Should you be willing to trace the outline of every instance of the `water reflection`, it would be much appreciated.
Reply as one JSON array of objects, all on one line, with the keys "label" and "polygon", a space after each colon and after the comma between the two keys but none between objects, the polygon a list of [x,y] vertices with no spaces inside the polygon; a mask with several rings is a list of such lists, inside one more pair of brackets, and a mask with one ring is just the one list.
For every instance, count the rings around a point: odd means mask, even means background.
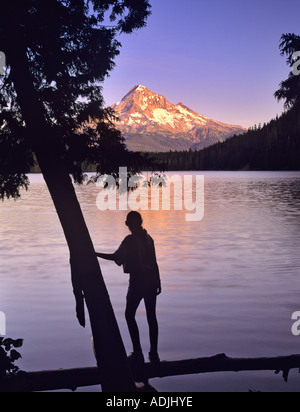
[{"label": "water reflection", "polygon": [[[189,223],[185,221],[185,211],[153,212],[144,210],[143,215],[146,228],[155,240],[164,290],[159,300],[159,310],[162,359],[190,358],[225,352],[230,356],[272,356],[298,353],[300,341],[291,334],[291,314],[299,308],[300,281],[299,226],[300,173],[205,173],[205,218],[200,222]],[[25,338],[22,366],[26,370],[94,365],[94,361],[89,349],[90,330],[80,330],[76,324],[68,263],[68,251],[56,213],[44,184],[36,177],[30,189],[19,202],[7,201],[0,205],[0,230],[1,236],[0,255],[1,271],[0,310],[6,312],[8,334]],[[99,189],[94,185],[76,188],[96,249],[105,252],[114,251],[127,233],[124,223],[127,212],[99,212],[95,206]],[[126,347],[130,348],[129,338],[123,317],[127,280],[121,270],[108,263],[102,263],[102,269],[117,316]],[[232,390],[240,389],[247,390],[259,381],[263,390],[298,390],[299,378],[293,375],[288,386],[270,374],[263,379],[261,374],[241,375],[237,382],[232,376]],[[203,381],[201,377],[179,378],[182,390],[199,390],[199,381],[204,388],[208,381],[212,390],[228,389],[228,379],[219,375]],[[178,382],[164,380],[155,382],[158,389],[173,390]],[[147,343],[147,331],[145,326],[141,331]]]}]

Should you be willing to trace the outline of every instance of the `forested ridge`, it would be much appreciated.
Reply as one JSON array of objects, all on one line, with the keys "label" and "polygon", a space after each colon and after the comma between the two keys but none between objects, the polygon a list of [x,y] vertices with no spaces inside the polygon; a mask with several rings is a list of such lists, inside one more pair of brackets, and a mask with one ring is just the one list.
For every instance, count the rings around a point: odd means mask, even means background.
[{"label": "forested ridge", "polygon": [[[300,170],[300,112],[294,108],[271,121],[268,124],[255,126],[242,135],[234,136],[223,143],[219,143],[199,151],[179,151],[142,153],[144,157],[152,159],[153,170],[173,171],[204,170]],[[95,166],[85,163],[83,169],[87,172],[95,172]],[[30,171],[35,172],[40,172],[39,167],[36,166]]]},{"label": "forested ridge", "polygon": [[295,106],[267,124],[255,126],[249,129],[245,134],[233,137],[222,143],[218,143],[200,151],[177,151],[165,153],[149,153],[144,155],[154,158],[158,166],[167,171],[168,170],[300,170],[300,113]]}]

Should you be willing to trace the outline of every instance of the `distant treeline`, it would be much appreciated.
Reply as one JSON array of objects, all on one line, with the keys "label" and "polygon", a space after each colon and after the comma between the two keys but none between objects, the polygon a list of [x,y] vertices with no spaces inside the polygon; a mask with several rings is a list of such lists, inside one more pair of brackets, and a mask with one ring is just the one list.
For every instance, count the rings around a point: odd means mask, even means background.
[{"label": "distant treeline", "polygon": [[153,158],[154,162],[158,164],[158,169],[169,171],[188,170],[300,170],[300,112],[294,108],[278,117],[267,124],[255,126],[243,135],[234,136],[225,142],[216,144],[200,151],[188,151],[144,154]]},{"label": "distant treeline", "polygon": [[[255,126],[243,135],[234,136],[222,143],[218,143],[200,151],[174,151],[158,153],[145,153],[142,155],[151,160],[152,170],[169,171],[206,170],[300,170],[300,111],[294,108],[266,124]],[[85,164],[83,168],[87,172],[95,172],[96,166]],[[38,166],[31,170],[34,173],[40,172]]]}]

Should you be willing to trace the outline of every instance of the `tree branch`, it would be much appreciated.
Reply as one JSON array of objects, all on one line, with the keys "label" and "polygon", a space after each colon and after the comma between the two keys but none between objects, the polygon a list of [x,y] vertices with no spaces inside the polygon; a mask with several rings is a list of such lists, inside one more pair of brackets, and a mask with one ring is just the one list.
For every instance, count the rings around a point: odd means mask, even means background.
[{"label": "tree branch", "polygon": [[[262,358],[229,358],[224,353],[213,357],[169,362],[162,362],[159,364],[145,364],[143,370],[140,368],[135,368],[134,373],[136,380],[142,376],[147,379],[194,374],[199,374],[217,372],[263,371],[276,371],[276,375],[282,371],[284,380],[287,381],[290,370],[300,368],[300,355],[293,355],[284,357]],[[94,386],[102,383],[102,375],[96,367],[90,368],[83,368],[63,370],[32,372],[21,372],[17,376],[7,377],[0,381],[0,392],[25,392],[57,390],[64,389],[75,390],[80,387]]]}]

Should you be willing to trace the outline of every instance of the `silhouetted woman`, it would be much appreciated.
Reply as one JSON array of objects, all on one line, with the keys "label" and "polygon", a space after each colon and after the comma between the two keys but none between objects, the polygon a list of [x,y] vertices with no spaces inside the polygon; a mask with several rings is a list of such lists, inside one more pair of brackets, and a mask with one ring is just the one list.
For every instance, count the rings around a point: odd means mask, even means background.
[{"label": "silhouetted woman", "polygon": [[124,273],[130,273],[130,280],[127,298],[127,303],[125,315],[129,331],[133,345],[133,352],[130,356],[131,360],[140,362],[144,361],[138,326],[135,318],[140,302],[144,299],[149,327],[150,340],[151,346],[149,357],[150,362],[156,363],[160,361],[158,353],[158,324],[156,314],[156,309],[157,297],[161,292],[161,284],[159,270],[156,258],[154,242],[152,238],[142,226],[143,222],[142,217],[138,212],[130,212],[127,217],[126,224],[131,232],[131,235],[127,236],[114,254],[109,254],[97,253],[98,257],[108,260],[115,261],[119,266],[123,265]]}]

